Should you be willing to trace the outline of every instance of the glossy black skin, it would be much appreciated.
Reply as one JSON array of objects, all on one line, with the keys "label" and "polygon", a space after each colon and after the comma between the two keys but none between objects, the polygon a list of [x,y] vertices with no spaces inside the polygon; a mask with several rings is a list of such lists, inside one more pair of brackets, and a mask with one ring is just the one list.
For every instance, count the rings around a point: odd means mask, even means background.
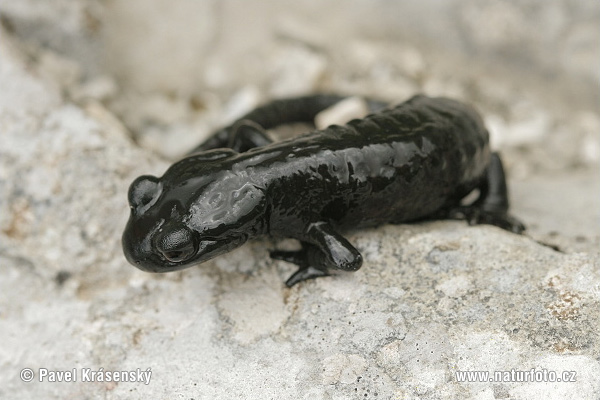
[{"label": "glossy black skin", "polygon": [[[142,176],[132,183],[129,193],[131,216],[123,235],[123,247],[127,259],[138,268],[152,272],[174,271],[203,262],[240,246],[249,239],[264,234],[299,239],[302,244],[302,250],[291,252],[273,252],[270,256],[297,264],[300,268],[286,283],[291,286],[300,281],[326,275],[329,268],[354,271],[362,265],[362,255],[338,232],[388,223],[400,223],[432,218],[465,218],[471,223],[490,223],[519,234],[525,227],[507,214],[508,198],[500,157],[490,152],[487,132],[479,115],[469,106],[450,99],[417,96],[395,107],[376,112],[362,119],[353,120],[344,126],[335,125],[288,140],[272,144],[263,129],[295,121],[311,121],[318,112],[340,100],[338,96],[313,96],[301,98],[275,101],[252,112],[231,126],[220,131],[198,148],[197,152],[172,165],[161,178]],[[482,192],[478,200],[467,206],[460,206],[461,199],[476,188]],[[381,103],[370,102],[371,109],[381,108]]]}]

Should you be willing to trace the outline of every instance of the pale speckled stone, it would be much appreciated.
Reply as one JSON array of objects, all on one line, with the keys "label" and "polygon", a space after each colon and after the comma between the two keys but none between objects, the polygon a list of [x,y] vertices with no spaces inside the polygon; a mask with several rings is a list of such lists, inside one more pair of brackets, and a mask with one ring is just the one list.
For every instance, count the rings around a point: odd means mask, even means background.
[{"label": "pale speckled stone", "polygon": [[342,125],[353,119],[362,118],[369,113],[368,105],[365,100],[359,97],[349,97],[330,107],[317,114],[315,118],[315,125],[317,129],[323,129],[331,125],[337,124],[338,125]]},{"label": "pale speckled stone", "polygon": [[229,319],[235,332],[233,337],[242,344],[248,344],[258,339],[262,336],[266,337],[277,333],[289,315],[289,310],[284,303],[278,276],[271,274],[265,279],[255,279],[245,282],[237,282],[232,285],[235,290],[222,294],[218,300],[218,306],[223,317]]},{"label": "pale speckled stone", "polygon": [[436,290],[442,291],[446,296],[453,297],[460,297],[468,293],[469,290],[473,289],[472,283],[469,278],[463,275],[459,275],[444,281],[436,286]]},{"label": "pale speckled stone", "polygon": [[353,354],[337,354],[326,358],[323,362],[323,385],[331,385],[336,383],[349,384],[354,383],[358,377],[365,369],[367,365],[366,361],[360,356]]},{"label": "pale speckled stone", "polygon": [[310,93],[316,90],[318,82],[322,77],[326,68],[326,63],[324,57],[319,54],[302,47],[292,47],[283,49],[277,49],[275,53],[271,56],[272,60],[270,70],[271,81],[269,85],[269,92],[272,97],[285,97],[296,96]]},{"label": "pale speckled stone", "polygon": [[[580,398],[594,398],[600,389],[600,365],[597,360],[591,357],[576,355],[565,356],[551,355],[547,355],[533,363],[532,367],[539,371],[544,369],[548,371],[553,371],[557,372],[557,377],[563,380],[562,371],[570,372],[565,378],[575,381],[563,382],[529,382],[519,385],[512,384],[509,393],[516,398],[534,398],[538,397],[549,398],[568,398],[573,395],[573,388],[569,387],[576,382],[580,382],[577,389],[577,396]],[[574,376],[571,372],[575,372]]]},{"label": "pale speckled stone", "polygon": [[101,101],[107,101],[115,97],[118,92],[117,84],[112,77],[105,75],[94,77],[80,85],[77,85],[71,90],[70,95],[74,101],[79,102],[79,103],[92,100]]},{"label": "pale speckled stone", "polygon": [[234,94],[225,106],[222,119],[222,125],[229,124],[251,111],[260,104],[260,90],[255,86],[250,85],[241,89]]}]

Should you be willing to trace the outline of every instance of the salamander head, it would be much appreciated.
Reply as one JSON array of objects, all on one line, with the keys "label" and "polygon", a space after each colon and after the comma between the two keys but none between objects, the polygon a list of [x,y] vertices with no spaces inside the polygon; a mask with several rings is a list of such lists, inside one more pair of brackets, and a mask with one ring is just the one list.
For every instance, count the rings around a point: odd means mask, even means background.
[{"label": "salamander head", "polygon": [[142,270],[150,272],[166,272],[179,270],[208,260],[242,245],[249,237],[259,233],[264,220],[265,197],[263,191],[254,185],[223,173],[206,176],[197,176],[176,180],[166,174],[161,179],[151,176],[141,176],[132,183],[128,194],[131,214],[122,238],[122,243],[125,256],[130,263]]}]

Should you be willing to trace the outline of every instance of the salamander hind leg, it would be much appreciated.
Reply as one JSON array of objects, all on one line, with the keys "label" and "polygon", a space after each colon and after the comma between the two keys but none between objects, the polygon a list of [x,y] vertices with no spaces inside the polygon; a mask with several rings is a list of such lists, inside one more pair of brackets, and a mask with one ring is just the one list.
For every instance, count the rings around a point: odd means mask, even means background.
[{"label": "salamander hind leg", "polygon": [[487,224],[494,225],[506,230],[519,234],[526,230],[523,223],[508,213],[509,206],[508,193],[504,171],[500,157],[497,153],[493,153],[491,158],[486,177],[480,188],[480,195],[477,201],[470,205],[466,206],[461,206],[451,209],[448,214],[448,218],[455,219],[467,220],[470,225],[481,224]]},{"label": "salamander hind leg", "polygon": [[302,249],[297,251],[275,251],[270,254],[272,258],[294,263],[300,267],[286,282],[286,286],[290,287],[302,281],[328,275],[328,269],[331,268],[349,271],[356,271],[362,266],[362,256],[345,238],[338,233],[326,222],[319,223],[311,224],[307,230],[307,242],[302,243]]}]

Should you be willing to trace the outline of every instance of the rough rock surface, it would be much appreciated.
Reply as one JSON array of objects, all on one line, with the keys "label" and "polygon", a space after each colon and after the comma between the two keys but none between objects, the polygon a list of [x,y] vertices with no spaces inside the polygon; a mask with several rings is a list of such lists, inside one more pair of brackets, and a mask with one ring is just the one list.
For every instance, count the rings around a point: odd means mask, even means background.
[{"label": "rough rock surface", "polygon": [[[456,1],[456,17],[464,39],[448,36],[448,44],[459,43],[474,51],[486,48],[489,56],[533,63],[541,75],[562,74],[551,89],[537,80],[488,68],[486,59],[464,71],[468,58],[448,57],[442,69],[437,59],[417,44],[387,42],[376,35],[392,27],[389,16],[379,31],[365,22],[349,32],[333,25],[331,39],[306,22],[318,7],[315,2],[302,3],[296,19],[274,10],[274,37],[267,28],[250,32],[246,40],[272,40],[264,45],[268,65],[250,56],[244,65],[223,62],[244,54],[243,46],[225,51],[209,48],[214,41],[232,44],[231,34],[210,24],[196,29],[187,43],[174,22],[163,21],[155,38],[138,47],[143,28],[117,46],[129,21],[144,17],[131,12],[142,6],[84,1],[57,2],[7,1],[0,9],[0,141],[0,398],[119,398],[438,399],[596,399],[600,397],[600,242],[600,117],[593,92],[598,90],[598,28],[590,22],[600,9],[592,2],[551,2],[539,18],[550,39],[523,25],[524,14],[538,11],[509,2]],[[528,234],[520,237],[489,226],[468,227],[462,222],[442,221],[386,227],[351,233],[349,238],[365,256],[363,269],[286,288],[282,284],[294,267],[268,259],[268,249],[294,244],[264,238],[196,268],[165,275],[149,275],[129,266],[122,255],[119,238],[128,215],[125,193],[130,182],[142,173],[160,175],[169,163],[153,151],[164,149],[161,141],[175,141],[181,145],[162,151],[162,155],[178,155],[215,126],[246,111],[272,94],[293,94],[316,90],[339,91],[400,100],[416,91],[456,96],[476,103],[484,114],[511,175],[513,213],[528,223]],[[229,2],[197,4],[188,0],[171,10],[163,0],[152,0],[173,20],[188,21],[190,13],[234,15],[222,25],[237,27],[246,16]],[[572,377],[576,382],[460,381],[460,371],[529,371],[533,369]],[[177,79],[162,74],[162,59],[132,79],[131,73],[149,63],[154,50],[167,48],[176,39]],[[91,371],[138,371],[152,371],[148,382],[84,381]],[[525,40],[529,50],[560,36],[560,52],[572,60],[553,67],[554,53],[545,47],[524,55],[514,50]],[[52,382],[59,374],[39,378],[43,370],[77,372],[77,382]],[[107,54],[120,57],[107,67],[93,62]],[[19,378],[25,367],[36,373],[31,383]],[[204,67],[196,77],[185,78],[198,62]],[[335,48],[336,34],[348,39],[347,46]],[[189,46],[207,58],[185,55]],[[484,18],[490,26],[483,32],[477,28]],[[436,37],[436,29],[429,27],[424,34]],[[583,89],[573,101],[573,87]],[[173,35],[158,41],[161,31]],[[585,15],[576,25],[571,17]],[[435,6],[424,2],[435,17]]]}]

